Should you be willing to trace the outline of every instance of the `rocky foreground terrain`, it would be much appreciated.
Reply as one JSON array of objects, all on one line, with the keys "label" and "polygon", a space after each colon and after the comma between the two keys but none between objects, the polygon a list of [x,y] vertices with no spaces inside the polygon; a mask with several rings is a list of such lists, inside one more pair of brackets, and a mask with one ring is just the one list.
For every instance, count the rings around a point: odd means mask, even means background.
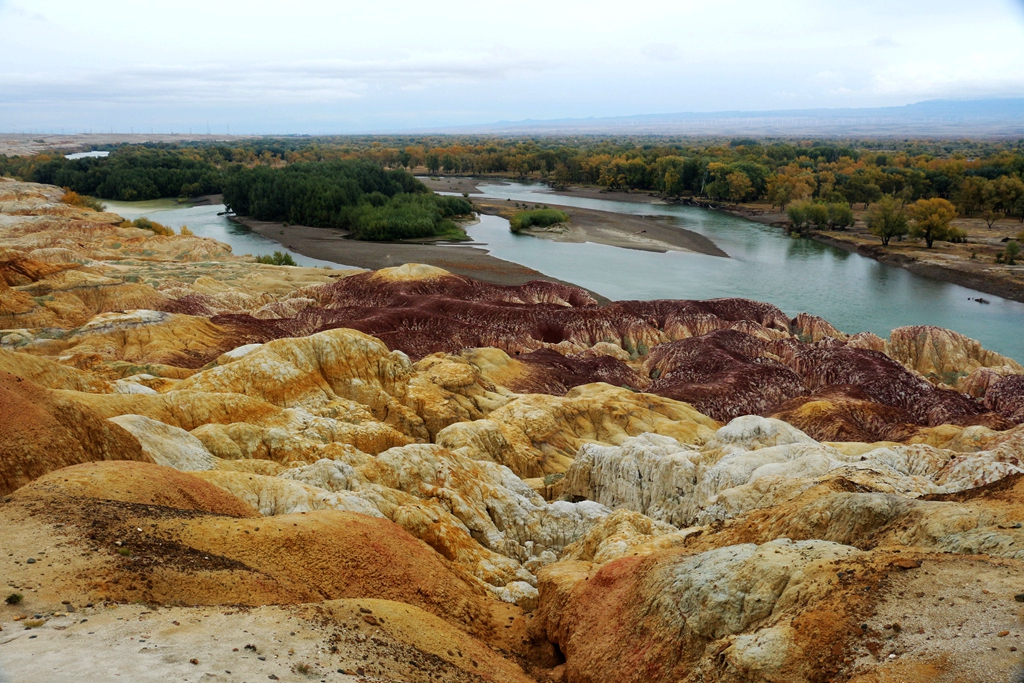
[{"label": "rocky foreground terrain", "polygon": [[923,327],[849,336],[810,314],[791,319],[770,304],[742,300],[619,302],[599,307],[584,290],[545,281],[503,288],[416,264],[365,273],[254,264],[213,240],[119,227],[119,217],[64,205],[56,188],[0,180],[0,574],[9,603],[0,607],[0,667],[12,681],[563,681],[568,683],[1018,681],[1024,674],[1024,367],[952,331]]}]

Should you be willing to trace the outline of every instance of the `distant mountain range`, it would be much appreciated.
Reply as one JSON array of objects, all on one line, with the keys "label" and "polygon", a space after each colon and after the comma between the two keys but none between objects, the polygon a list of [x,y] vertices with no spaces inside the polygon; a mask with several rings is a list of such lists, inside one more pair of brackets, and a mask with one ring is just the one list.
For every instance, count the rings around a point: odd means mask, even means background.
[{"label": "distant mountain range", "polygon": [[902,106],[861,108],[760,111],[693,112],[576,119],[506,121],[489,124],[451,128],[436,132],[474,134],[570,135],[574,134],[673,135],[842,136],[890,137],[897,136],[942,137],[956,136],[973,137],[1024,137],[1024,97],[1011,99],[931,100]]}]

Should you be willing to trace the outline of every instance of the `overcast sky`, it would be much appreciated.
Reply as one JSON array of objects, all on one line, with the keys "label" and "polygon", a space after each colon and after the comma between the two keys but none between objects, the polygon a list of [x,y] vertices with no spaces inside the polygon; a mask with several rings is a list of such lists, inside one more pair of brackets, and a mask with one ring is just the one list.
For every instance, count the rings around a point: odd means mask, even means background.
[{"label": "overcast sky", "polygon": [[365,0],[359,2],[315,0],[134,0],[0,0],[0,131],[108,130],[217,132],[330,133],[416,129],[510,120],[701,111],[900,105],[928,98],[1024,97],[1024,3],[1020,0],[789,0],[545,1]]}]

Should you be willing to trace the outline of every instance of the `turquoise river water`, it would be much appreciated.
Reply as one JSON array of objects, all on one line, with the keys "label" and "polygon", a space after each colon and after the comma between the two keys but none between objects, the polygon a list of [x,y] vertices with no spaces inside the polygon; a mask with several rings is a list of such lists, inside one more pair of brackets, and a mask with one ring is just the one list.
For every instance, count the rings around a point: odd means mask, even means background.
[{"label": "turquoise river water", "polygon": [[[680,205],[633,203],[555,195],[540,184],[479,185],[487,197],[602,210],[625,214],[663,216],[676,225],[708,237],[731,257],[724,258],[687,253],[652,253],[593,244],[562,243],[510,233],[506,220],[487,215],[468,231],[475,240],[486,243],[493,256],[516,262],[587,288],[613,299],[701,299],[723,297],[742,297],[774,303],[789,315],[804,311],[821,316],[845,332],[871,331],[884,337],[895,327],[925,323],[953,329],[982,342],[984,346],[1024,362],[1024,304],[914,274],[906,270],[807,239],[791,239],[780,230],[721,212]],[[992,302],[985,306],[969,299],[980,296]]]}]

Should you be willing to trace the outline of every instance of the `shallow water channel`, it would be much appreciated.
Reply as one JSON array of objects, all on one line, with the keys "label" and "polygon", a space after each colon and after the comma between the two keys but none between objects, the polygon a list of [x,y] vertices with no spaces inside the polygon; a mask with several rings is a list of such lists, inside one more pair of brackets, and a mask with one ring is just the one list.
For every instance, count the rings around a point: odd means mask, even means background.
[{"label": "shallow water channel", "polygon": [[230,245],[235,255],[268,255],[278,251],[291,254],[299,266],[345,268],[351,267],[329,261],[309,257],[290,250],[278,242],[268,239],[244,226],[218,214],[224,212],[226,207],[222,204],[194,206],[182,205],[172,198],[139,202],[122,202],[103,200],[108,210],[130,220],[145,216],[164,225],[178,229],[185,225],[197,236],[212,238]]}]

